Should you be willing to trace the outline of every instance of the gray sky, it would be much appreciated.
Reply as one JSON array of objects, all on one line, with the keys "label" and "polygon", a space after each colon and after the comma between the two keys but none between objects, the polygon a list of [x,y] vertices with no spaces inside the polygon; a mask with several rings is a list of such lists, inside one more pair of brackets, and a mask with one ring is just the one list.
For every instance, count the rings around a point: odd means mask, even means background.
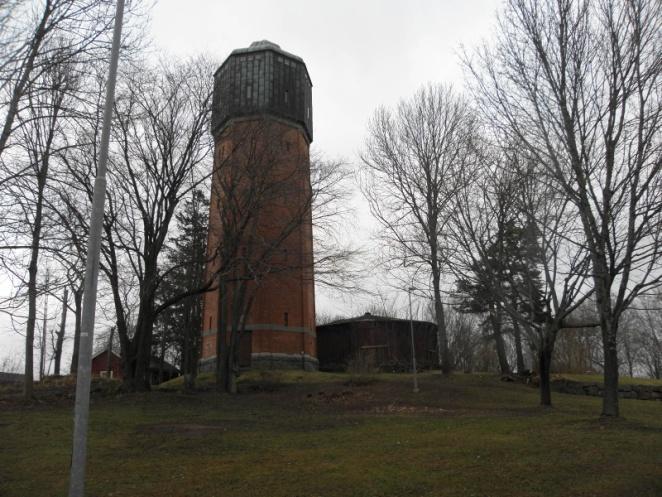
[{"label": "gray sky", "polygon": [[281,0],[224,1],[212,0],[159,0],[152,14],[152,35],[157,47],[175,55],[183,56],[205,53],[222,62],[234,48],[246,47],[253,41],[266,39],[279,44],[283,49],[304,58],[313,82],[313,95],[315,146],[327,154],[353,160],[362,142],[368,117],[380,105],[390,105],[409,95],[426,82],[446,82],[462,86],[462,71],[458,63],[457,52],[461,44],[471,46],[490,34],[499,0],[416,0],[407,2],[388,0],[351,1]]},{"label": "gray sky", "polygon": [[[462,44],[470,48],[491,35],[500,0],[429,1],[420,0],[407,2],[388,0],[351,1],[341,0],[330,2],[297,0],[236,2],[197,0],[187,1],[184,9],[181,0],[159,0],[152,18],[152,36],[157,47],[179,57],[203,53],[222,62],[233,49],[246,47],[253,41],[267,39],[304,59],[313,82],[314,147],[330,158],[341,158],[357,167],[357,155],[363,143],[367,121],[379,105],[392,106],[427,82],[445,82],[461,88],[463,75],[457,56]],[[318,311],[334,313],[361,313],[366,301],[355,297],[350,300],[318,291]],[[353,232],[359,245],[366,246],[375,227],[365,203],[357,191],[354,200],[357,213]]]},{"label": "gray sky", "polygon": [[[391,0],[378,1],[258,0],[245,1],[193,0],[159,0],[152,11],[151,34],[156,49],[181,57],[203,53],[222,62],[233,49],[246,47],[253,41],[266,39],[279,44],[283,49],[304,58],[313,82],[314,147],[330,158],[342,158],[354,166],[363,140],[368,119],[379,105],[395,105],[399,99],[410,96],[420,85],[430,82],[451,83],[459,89],[462,85],[462,73],[457,54],[462,44],[470,48],[491,35],[496,13],[503,0],[414,0],[407,2]],[[8,320],[0,318],[0,364],[6,355],[22,354],[24,339],[9,329]],[[360,313],[362,301],[347,302],[321,292],[318,296],[318,311]],[[357,242],[367,244],[374,227],[366,207],[357,194],[354,201],[357,209]],[[68,367],[68,353],[64,365]]]}]

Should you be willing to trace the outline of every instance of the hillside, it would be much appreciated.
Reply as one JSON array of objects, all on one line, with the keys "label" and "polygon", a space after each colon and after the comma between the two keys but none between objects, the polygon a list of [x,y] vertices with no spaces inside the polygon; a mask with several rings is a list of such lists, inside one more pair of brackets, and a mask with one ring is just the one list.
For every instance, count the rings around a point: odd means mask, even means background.
[{"label": "hillside", "polygon": [[[537,406],[537,390],[524,385],[503,382],[491,375],[455,375],[446,379],[433,372],[421,376],[421,393],[412,393],[409,375],[355,376],[336,374],[290,372],[246,375],[240,384],[241,394],[231,397],[204,391],[189,396],[176,390],[137,395],[95,397],[92,407],[88,495],[96,497],[264,496],[289,497],[430,496],[587,497],[662,496],[662,404],[657,401],[622,400],[622,420],[605,422],[599,419],[600,399],[554,393],[555,408],[547,411]],[[0,404],[0,495],[4,497],[42,497],[66,495],[71,441],[72,404],[66,397],[25,406],[6,397]]]}]

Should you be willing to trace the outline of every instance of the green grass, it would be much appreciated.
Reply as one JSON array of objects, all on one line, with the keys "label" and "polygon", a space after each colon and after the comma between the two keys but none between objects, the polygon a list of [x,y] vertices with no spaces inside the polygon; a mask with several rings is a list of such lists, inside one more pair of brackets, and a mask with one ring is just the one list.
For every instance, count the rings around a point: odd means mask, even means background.
[{"label": "green grass", "polygon": [[[445,378],[431,372],[420,376],[421,393],[412,393],[410,375],[381,375],[357,378],[350,375],[294,372],[266,373],[252,372],[242,377],[238,396],[219,395],[209,391],[188,395],[175,390],[94,399],[91,415],[87,494],[94,497],[179,496],[367,497],[388,496],[435,497],[632,496],[650,497],[662,495],[662,402],[621,400],[623,420],[599,421],[600,398],[554,394],[555,409],[539,409],[537,390],[523,385],[503,382],[489,375],[458,375]],[[71,404],[40,402],[27,406],[13,401],[0,401],[0,497],[45,497],[66,495],[71,440],[72,408]],[[278,388],[260,388],[266,383]]]}]

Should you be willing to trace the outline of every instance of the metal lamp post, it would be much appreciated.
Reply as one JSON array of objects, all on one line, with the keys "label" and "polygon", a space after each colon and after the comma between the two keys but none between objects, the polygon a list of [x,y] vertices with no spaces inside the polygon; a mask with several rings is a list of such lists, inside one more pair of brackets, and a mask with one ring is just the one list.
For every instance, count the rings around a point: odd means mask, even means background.
[{"label": "metal lamp post", "polygon": [[84,497],[88,421],[91,375],[91,358],[94,327],[102,227],[103,223],[105,193],[106,189],[106,173],[111,123],[117,70],[119,55],[124,7],[124,0],[117,0],[116,11],[109,71],[107,83],[98,168],[95,182],[88,243],[79,351],[76,389],[73,444],[70,475],[69,497]]},{"label": "metal lamp post", "polygon": [[417,377],[417,371],[416,358],[415,347],[414,334],[413,319],[412,306],[411,293],[416,289],[412,287],[408,287],[408,291],[409,302],[410,324],[411,348],[412,352],[412,362],[413,384],[413,392],[415,393],[419,392]]}]

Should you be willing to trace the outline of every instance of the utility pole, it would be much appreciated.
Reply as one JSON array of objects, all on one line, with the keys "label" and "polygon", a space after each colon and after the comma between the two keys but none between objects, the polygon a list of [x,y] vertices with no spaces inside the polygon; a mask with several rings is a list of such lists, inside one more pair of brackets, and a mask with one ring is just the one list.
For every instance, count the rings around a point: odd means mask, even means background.
[{"label": "utility pole", "polygon": [[110,129],[114,102],[115,86],[119,54],[124,6],[124,0],[117,0],[110,64],[107,83],[98,166],[95,182],[88,243],[79,347],[74,424],[73,446],[70,473],[69,497],[84,497],[88,423],[91,374],[91,358],[95,317],[100,251],[106,187],[106,177]]},{"label": "utility pole", "polygon": [[412,353],[412,361],[413,383],[413,392],[415,393],[419,392],[417,377],[417,370],[416,357],[414,336],[413,319],[412,306],[411,293],[416,289],[410,286],[408,289],[409,302],[410,324],[411,347]]}]

